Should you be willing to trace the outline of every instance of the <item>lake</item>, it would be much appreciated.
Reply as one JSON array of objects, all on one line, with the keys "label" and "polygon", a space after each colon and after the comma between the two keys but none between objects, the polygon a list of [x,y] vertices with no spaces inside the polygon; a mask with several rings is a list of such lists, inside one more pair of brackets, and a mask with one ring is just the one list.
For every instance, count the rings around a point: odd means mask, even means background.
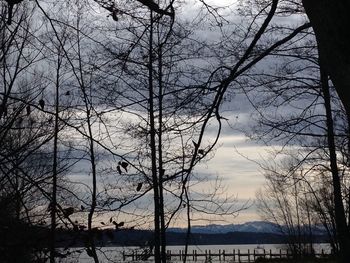
[{"label": "lake", "polygon": [[[282,250],[286,250],[286,244],[248,244],[244,245],[209,245],[189,246],[188,254],[190,254],[194,250],[196,250],[198,254],[207,252],[210,250],[212,254],[221,251],[221,253],[224,249],[226,253],[232,253],[234,249],[236,252],[240,249],[240,253],[247,253],[249,248],[251,253],[255,249],[257,253],[262,253],[263,249],[267,251],[271,250],[273,254],[274,253],[278,253],[280,249]],[[137,251],[139,255],[143,251],[139,248],[135,247],[104,247],[98,250],[99,258],[101,263],[123,262],[122,259],[123,251],[128,254],[130,254],[134,251]],[[83,248],[73,248],[71,257],[67,259],[63,259],[57,262],[66,263],[93,263],[93,260],[88,256]],[[322,248],[326,254],[330,253],[330,248],[329,244],[315,244],[315,249],[316,253],[320,253]],[[166,250],[170,250],[174,254],[179,254],[179,251],[184,250],[184,246],[168,246]],[[189,257],[187,261],[191,262],[192,258]],[[205,262],[205,260],[199,260],[196,262]],[[131,258],[124,262],[130,262]],[[170,262],[176,262],[175,260]]]}]

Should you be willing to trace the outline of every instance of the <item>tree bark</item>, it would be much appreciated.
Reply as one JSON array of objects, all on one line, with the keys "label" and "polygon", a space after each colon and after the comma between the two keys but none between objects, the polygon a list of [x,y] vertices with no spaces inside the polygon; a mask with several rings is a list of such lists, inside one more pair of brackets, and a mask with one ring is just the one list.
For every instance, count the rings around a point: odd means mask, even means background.
[{"label": "tree bark", "polygon": [[320,53],[322,53],[323,59],[322,63],[325,70],[330,77],[334,85],[339,97],[343,104],[348,116],[350,116],[350,34],[350,0],[339,0],[335,1],[325,0],[303,0],[303,6],[314,30],[319,47]]},{"label": "tree bark", "polygon": [[335,214],[336,230],[339,242],[340,252],[340,262],[348,262],[350,255],[350,236],[348,227],[346,222],[346,218],[344,206],[342,198],[342,194],[341,183],[337,163],[336,149],[334,137],[334,131],[330,97],[328,81],[328,76],[326,72],[322,69],[322,62],[321,64],[321,84],[324,97],[324,101],[326,113],[327,136],[330,159],[330,165],[332,177],[333,189],[334,206]]}]

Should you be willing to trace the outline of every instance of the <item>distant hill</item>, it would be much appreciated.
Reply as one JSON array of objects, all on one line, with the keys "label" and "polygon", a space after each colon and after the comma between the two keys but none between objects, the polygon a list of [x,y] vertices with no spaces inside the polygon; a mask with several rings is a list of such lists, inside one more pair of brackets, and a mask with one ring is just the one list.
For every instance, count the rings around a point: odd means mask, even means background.
[{"label": "distant hill", "polygon": [[[193,226],[189,244],[194,245],[244,244],[269,244],[286,243],[287,239],[279,230],[278,226],[272,223],[263,221],[257,221],[240,224],[220,225],[197,226]],[[153,239],[153,232],[148,230],[126,229],[105,229],[96,231],[96,243],[100,246],[149,246]],[[60,234],[58,246],[84,246],[84,241],[87,236],[87,231],[74,232],[70,231],[65,231]],[[180,228],[171,228],[167,230],[167,245],[181,245],[185,244],[186,238],[186,229]],[[327,237],[321,228],[315,227],[313,231],[313,242],[320,243],[327,242]]]},{"label": "distant hill", "polygon": [[[216,234],[220,233],[222,234],[232,232],[265,233],[275,233],[279,234],[280,232],[279,227],[275,224],[270,222],[264,221],[254,221],[252,222],[248,222],[240,224],[233,224],[223,225],[213,224],[202,226],[192,226],[191,231],[193,233],[197,233]],[[187,229],[177,228],[170,228],[169,231],[172,232],[185,232]]]},{"label": "distant hill", "polygon": [[[212,234],[198,233],[192,233],[189,242],[190,245],[219,245],[242,244],[280,244],[287,243],[286,236],[278,234],[270,233],[237,232],[231,232],[227,233]],[[153,232],[144,230],[104,230],[99,233],[99,236],[96,241],[96,246],[136,246],[140,247],[149,246],[152,244],[153,236]],[[177,232],[167,232],[167,245],[184,245],[186,242],[186,234]],[[84,239],[80,238],[75,238],[73,243],[71,237],[66,233],[65,237],[61,236],[59,246],[76,247],[84,246]],[[313,242],[318,243],[322,243],[327,242],[327,236],[313,236]],[[83,234],[87,236],[87,233]]]},{"label": "distant hill", "polygon": [[[233,232],[258,233],[266,233],[281,234],[287,227],[281,227],[276,224],[270,222],[264,221],[251,221],[253,222],[248,222],[240,224],[231,224],[223,225],[213,224],[202,226],[192,226],[191,231],[192,233],[219,234],[223,234]],[[312,233],[315,235],[325,235],[325,229],[321,226],[312,226]],[[167,231],[171,232],[175,232],[182,233],[186,232],[186,229],[180,228],[171,228]]]}]

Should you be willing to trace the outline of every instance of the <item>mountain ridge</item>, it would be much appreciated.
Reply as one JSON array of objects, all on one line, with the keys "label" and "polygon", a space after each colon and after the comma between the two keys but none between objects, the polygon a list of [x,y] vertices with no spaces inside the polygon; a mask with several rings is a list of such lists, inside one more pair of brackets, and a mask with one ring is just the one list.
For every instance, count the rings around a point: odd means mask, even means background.
[{"label": "mountain ridge", "polygon": [[[189,239],[186,232],[188,230],[184,228],[168,228],[166,233],[167,245],[183,245],[187,242],[191,245],[212,245],[235,244],[284,244],[288,242],[289,235],[280,231],[284,227],[280,227],[276,224],[265,221],[255,221],[238,224],[232,224],[224,225],[212,224],[204,226],[192,226],[191,233]],[[110,228],[106,229],[97,230],[96,235],[96,243],[100,246],[145,246],[152,243],[154,239],[154,234],[153,230],[122,228]],[[57,235],[59,236],[57,244],[60,247],[82,247],[89,233],[85,230],[79,231],[71,231],[63,230]],[[325,231],[321,232],[320,228],[315,226],[311,237],[313,243],[320,243],[329,242],[328,237]],[[305,235],[309,236],[309,228],[305,227],[301,230]]]},{"label": "mountain ridge", "polygon": [[[283,232],[287,232],[287,226],[280,226],[274,223],[267,221],[250,221],[245,223],[233,224],[221,225],[217,224],[201,225],[196,225],[191,227],[191,232],[199,234],[225,234],[233,232],[258,233],[263,233],[282,234]],[[315,225],[311,227],[312,234],[321,235],[325,234],[325,229],[321,226]],[[169,228],[167,232],[183,233],[188,230],[184,228]],[[305,231],[309,231],[308,227],[305,226],[301,228]]]}]

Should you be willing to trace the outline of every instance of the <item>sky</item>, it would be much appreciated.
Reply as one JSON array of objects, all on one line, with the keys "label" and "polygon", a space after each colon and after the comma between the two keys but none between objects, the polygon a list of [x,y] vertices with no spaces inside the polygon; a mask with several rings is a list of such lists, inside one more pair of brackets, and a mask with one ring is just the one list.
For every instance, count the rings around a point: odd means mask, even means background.
[{"label": "sky", "polygon": [[[205,191],[211,187],[216,177],[220,178],[225,191],[220,194],[233,196],[237,198],[237,206],[247,203],[250,207],[240,212],[235,217],[227,217],[222,221],[217,221],[214,217],[212,222],[229,223],[239,223],[261,219],[255,208],[255,193],[264,185],[264,177],[262,171],[259,166],[268,156],[267,152],[273,150],[273,148],[249,140],[240,130],[249,128],[252,123],[252,114],[255,115],[254,110],[250,106],[244,95],[235,95],[223,105],[223,117],[227,118],[230,125],[225,125],[222,132],[213,157],[200,165],[194,170],[198,177],[204,175],[211,179],[208,182],[200,186],[196,186],[196,190]],[[84,163],[79,165],[75,172],[69,175],[74,181],[80,181],[88,184],[91,180],[82,167],[87,164]],[[203,34],[203,38],[212,39],[216,40],[217,32],[213,31],[206,31],[205,27],[199,34]],[[146,207],[146,202],[138,204],[141,207]],[[225,4],[231,4],[237,1],[225,1]],[[147,207],[146,210],[152,214],[151,207]],[[201,221],[200,224],[204,224],[211,221]],[[191,19],[190,10],[186,15]],[[216,4],[219,1],[209,1]],[[113,176],[107,180],[114,180]],[[198,222],[193,223],[198,225]]]},{"label": "sky", "polygon": [[[234,218],[228,218],[226,223],[241,223],[251,221],[261,220],[260,216],[255,207],[255,194],[263,185],[265,181],[262,168],[258,165],[263,163],[269,156],[269,152],[274,150],[276,146],[267,146],[251,140],[243,134],[240,130],[247,127],[247,123],[251,120],[250,116],[256,114],[252,109],[248,109],[249,103],[241,96],[233,99],[230,103],[234,104],[235,111],[226,111],[223,117],[227,118],[230,125],[226,124],[223,128],[214,157],[203,165],[197,168],[199,174],[202,169],[206,172],[217,176],[222,179],[226,189],[226,193],[236,195],[237,199],[240,203],[248,202],[249,208],[242,211]],[[240,104],[246,104],[240,108]]]},{"label": "sky", "polygon": [[255,193],[264,185],[264,178],[263,173],[258,164],[260,162],[262,163],[267,156],[267,152],[270,147],[260,145],[257,143],[252,142],[242,134],[232,132],[232,134],[227,133],[222,135],[219,141],[220,146],[217,150],[214,157],[206,164],[211,172],[223,179],[228,193],[235,194],[240,202],[250,201],[248,202],[252,205],[246,210],[241,211],[237,217],[232,220],[232,223],[240,223],[248,221],[253,221],[261,219],[255,208]]},{"label": "sky", "polygon": [[[221,135],[211,158],[202,162],[195,168],[194,172],[199,179],[203,177],[210,178],[207,182],[199,184],[194,187],[195,191],[200,193],[209,192],[215,187],[216,179],[220,179],[222,188],[220,192],[221,196],[230,196],[236,199],[233,205],[238,208],[245,204],[249,207],[232,216],[222,217],[205,216],[205,220],[193,222],[196,225],[204,225],[212,223],[219,224],[244,223],[243,222],[260,220],[260,217],[255,208],[255,192],[262,187],[264,183],[264,177],[262,171],[259,166],[268,156],[267,152],[272,150],[273,148],[249,140],[240,130],[248,127],[246,123],[251,122],[251,114],[255,114],[247,101],[246,101],[242,95],[231,98],[233,99],[224,106],[223,116],[229,120],[224,125]],[[91,177],[88,172],[90,163],[81,161],[68,176],[73,181],[91,184]],[[136,208],[141,215],[144,208],[147,214],[152,214],[152,208],[151,194],[139,202],[134,206],[130,206],[130,211]],[[118,174],[114,171],[105,177],[105,182],[118,185]],[[100,168],[104,161],[109,165],[114,163],[114,169],[118,160],[109,159],[109,156],[106,161],[102,158],[98,164]],[[101,215],[97,222],[106,220],[117,213],[108,213],[105,215]],[[185,220],[177,220],[176,226],[185,226]],[[208,129],[208,134],[205,140],[210,140],[210,136],[215,133]],[[128,221],[123,215],[119,215],[120,221]],[[202,215],[195,215],[194,218],[200,218]],[[102,184],[98,188],[102,190]]]},{"label": "sky", "polygon": [[[237,96],[225,105],[225,109],[223,116],[228,119],[222,130],[221,136],[213,153],[213,157],[200,163],[195,169],[194,172],[199,179],[203,177],[210,178],[207,182],[195,185],[194,191],[202,193],[207,192],[211,192],[215,185],[217,179],[221,180],[221,185],[220,196],[230,196],[235,199],[234,204],[235,208],[240,208],[244,203],[248,207],[233,216],[220,217],[196,214],[194,216],[195,220],[194,225],[204,225],[213,223],[218,224],[242,223],[252,221],[261,220],[260,215],[257,213],[255,205],[255,192],[262,187],[264,183],[264,177],[262,171],[259,166],[268,156],[267,152],[274,149],[270,146],[266,146],[250,140],[239,130],[247,127],[247,122],[251,122],[251,114],[255,114],[243,96]],[[75,168],[75,172],[68,175],[72,180],[89,184],[91,183],[91,178],[87,173],[86,167],[89,167],[89,163],[80,162]],[[150,193],[147,197],[131,206],[126,211],[137,211],[141,216],[144,212],[147,214],[153,214],[152,196]],[[118,174],[115,171],[107,176],[107,181],[117,185]],[[95,222],[106,221],[112,216],[117,213],[108,213],[99,217]],[[176,220],[175,226],[184,227],[186,224],[184,219]],[[128,221],[124,215],[118,215],[119,221]],[[210,140],[210,135],[213,134],[209,129],[206,139]],[[203,217],[206,220],[196,220]],[[98,189],[103,189],[101,184]],[[118,161],[110,160],[115,163]]]}]

